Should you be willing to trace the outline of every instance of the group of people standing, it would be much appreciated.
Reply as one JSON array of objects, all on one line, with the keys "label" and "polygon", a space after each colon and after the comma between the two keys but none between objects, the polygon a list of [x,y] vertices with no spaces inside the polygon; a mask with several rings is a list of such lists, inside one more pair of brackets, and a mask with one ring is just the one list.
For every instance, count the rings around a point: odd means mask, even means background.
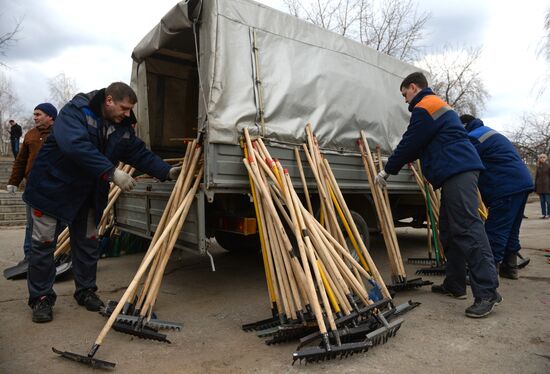
[{"label": "group of people standing", "polygon": [[28,204],[28,209],[23,261],[28,263],[27,282],[29,294],[28,304],[32,309],[32,321],[39,323],[52,321],[56,295],[53,288],[56,271],[53,254],[61,226],[68,226],[69,230],[75,290],[74,297],[78,304],[91,311],[98,311],[104,303],[97,295],[96,275],[99,256],[97,225],[106,206],[110,181],[126,192],[132,189],[136,182],[129,174],[117,168],[117,164],[121,161],[162,181],[176,179],[182,167],[172,167],[145,147],[145,143],[135,136],[134,127],[136,120],[132,110],[138,98],[130,86],[121,82],[115,82],[105,88],[85,94],[79,93],[58,112],[51,103],[38,104],[33,113],[36,126],[25,135],[22,149],[16,158],[7,190],[14,194],[23,178],[27,178],[23,199]]},{"label": "group of people standing", "polygon": [[[430,89],[424,73],[416,72],[406,77],[401,84],[400,90],[411,113],[409,126],[381,172],[376,176],[376,182],[384,186],[390,174],[396,175],[405,164],[420,159],[424,175],[435,189],[441,189],[440,223],[440,237],[447,258],[445,279],[441,285],[433,285],[432,292],[466,300],[466,280],[468,275],[475,302],[465,310],[466,317],[477,318],[488,316],[504,299],[497,291],[499,284],[499,276],[512,279],[518,279],[517,257],[520,249],[519,232],[528,195],[534,190],[531,174],[512,144],[505,136],[484,125],[482,121],[470,115],[459,115]],[[478,212],[478,188],[489,211],[488,218],[484,223]]]},{"label": "group of people standing", "polygon": [[[447,259],[444,283],[432,287],[432,292],[466,299],[466,279],[468,274],[475,302],[465,310],[466,316],[474,318],[486,317],[504,299],[497,291],[500,277],[518,279],[517,257],[520,249],[519,233],[528,194],[534,190],[540,194],[543,219],[550,216],[550,167],[545,155],[539,157],[535,184],[520,156],[507,138],[471,115],[459,115],[430,89],[423,73],[415,72],[406,77],[401,84],[400,90],[411,113],[409,126],[381,172],[376,176],[376,182],[385,186],[388,176],[397,174],[405,164],[420,159],[424,175],[434,188],[441,189],[440,235]],[[117,162],[122,161],[163,181],[175,179],[182,168],[172,167],[146,148],[144,143],[135,136],[132,108],[138,100],[134,91],[124,83],[115,82],[105,89],[78,95],[65,105],[58,115],[56,108],[50,103],[39,104],[34,111],[35,128],[26,134],[22,150],[17,157],[7,190],[14,193],[24,177],[28,180],[23,199],[28,205],[28,221],[25,239],[25,259],[29,264],[28,271],[29,305],[33,310],[33,322],[47,322],[53,319],[52,310],[56,297],[53,287],[55,272],[53,254],[60,225],[69,226],[76,290],[74,296],[77,302],[90,310],[97,310],[104,304],[96,294],[96,272],[99,255],[95,228],[106,204],[110,181],[127,192],[136,184],[132,177],[116,168]],[[478,213],[478,188],[489,211],[488,219],[484,223]]]}]

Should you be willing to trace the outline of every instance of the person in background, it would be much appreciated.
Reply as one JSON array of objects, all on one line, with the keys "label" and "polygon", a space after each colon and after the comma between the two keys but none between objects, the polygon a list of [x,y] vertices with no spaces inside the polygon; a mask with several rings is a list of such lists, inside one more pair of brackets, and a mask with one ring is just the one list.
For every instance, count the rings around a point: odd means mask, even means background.
[{"label": "person in background", "polygon": [[423,174],[435,189],[441,188],[440,224],[441,241],[447,257],[446,276],[443,284],[432,286],[432,292],[451,296],[460,299],[466,299],[466,263],[469,267],[471,288],[475,299],[473,304],[465,310],[466,317],[477,318],[488,316],[502,300],[502,296],[496,290],[499,284],[494,261],[483,223],[478,213],[477,185],[479,173],[484,167],[457,114],[448,104],[435,95],[428,85],[426,77],[420,72],[415,72],[406,77],[401,84],[400,91],[409,107],[411,114],[409,125],[401,140],[393,152],[384,168],[376,177],[376,184],[385,185],[389,174],[396,175],[405,164],[420,158]]},{"label": "person in background", "polygon": [[12,118],[10,121],[9,119],[10,128],[8,131],[10,135],[10,141],[14,158],[17,158],[17,155],[19,151],[20,141],[20,139],[22,135],[22,130],[21,126],[16,123]]},{"label": "person in background", "polygon": [[137,100],[135,92],[126,83],[116,82],[105,88],[85,94],[81,92],[61,109],[52,132],[37,155],[22,198],[31,208],[31,224],[32,236],[27,279],[29,294],[28,303],[32,310],[32,320],[37,323],[46,322],[53,320],[53,307],[56,297],[53,287],[56,271],[53,254],[57,242],[56,231],[62,223],[68,224],[69,230],[73,272],[76,290],[74,296],[78,304],[91,311],[98,311],[104,304],[97,295],[96,275],[99,250],[97,235],[97,225],[106,206],[110,181],[125,191],[131,191],[137,182],[128,174],[115,167],[121,161],[162,181],[176,179],[182,167],[172,167],[145,147],[145,143],[136,137],[132,124],[132,110]]},{"label": "person in background", "polygon": [[539,154],[537,160],[537,167],[535,177],[535,191],[540,197],[542,219],[546,219],[550,218],[550,165],[548,161],[548,156],[545,154]]},{"label": "person in background", "polygon": [[[7,188],[8,192],[14,194],[17,190],[23,179],[28,179],[34,160],[43,143],[50,133],[54,122],[57,116],[57,109],[50,103],[41,103],[34,108],[33,117],[35,123],[35,127],[26,133],[19,152],[13,165],[11,175],[8,182]],[[30,250],[31,240],[31,228],[30,224],[31,218],[31,209],[27,204],[27,218],[24,243],[23,247],[24,253],[24,258],[18,265],[28,262],[28,255]]]},{"label": "person in background", "polygon": [[485,228],[491,247],[497,269],[501,277],[512,279],[518,279],[518,253],[521,248],[519,237],[520,227],[523,219],[523,215],[528,196],[534,189],[532,176],[513,145],[506,137],[495,130],[485,126],[483,122],[469,114],[465,114],[459,118],[465,127],[471,142],[475,147],[485,167],[480,173],[478,185],[483,201],[489,210],[489,214],[485,224]]}]

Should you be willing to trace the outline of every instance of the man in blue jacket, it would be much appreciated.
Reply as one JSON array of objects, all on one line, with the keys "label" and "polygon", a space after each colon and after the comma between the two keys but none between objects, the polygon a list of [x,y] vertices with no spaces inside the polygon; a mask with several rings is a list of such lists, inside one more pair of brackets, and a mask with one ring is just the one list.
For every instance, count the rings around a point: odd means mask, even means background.
[{"label": "man in blue jacket", "polygon": [[464,311],[467,317],[477,318],[487,316],[503,300],[496,290],[498,286],[498,279],[492,254],[483,223],[478,213],[477,185],[479,173],[484,167],[455,111],[428,88],[427,78],[420,72],[415,72],[405,78],[399,88],[412,114],[409,125],[400,142],[389,158],[384,170],[377,175],[376,182],[384,186],[389,174],[396,175],[405,164],[420,158],[424,175],[434,188],[441,188],[440,227],[441,240],[447,258],[446,269],[446,277],[442,285],[432,286],[433,292],[452,296],[459,299],[466,299],[466,262],[470,269],[471,287],[475,299],[474,303]]},{"label": "man in blue jacket", "polygon": [[478,186],[483,200],[489,210],[489,216],[485,223],[485,228],[500,276],[511,279],[518,279],[517,255],[520,248],[519,233],[525,206],[529,193],[534,190],[534,186],[532,176],[512,144],[505,136],[486,126],[481,120],[467,114],[461,116],[460,120],[464,124],[472,143],[475,147],[486,169],[480,173]]},{"label": "man in blue jacket", "polygon": [[76,290],[74,296],[78,303],[93,311],[99,310],[103,303],[96,294],[96,274],[99,252],[96,227],[107,204],[109,185],[111,181],[125,192],[135,187],[135,180],[128,174],[116,168],[119,161],[126,163],[163,181],[176,179],[182,168],[173,168],[146,148],[144,143],[136,137],[132,126],[135,122],[132,109],[137,101],[136,93],[126,83],[114,82],[106,88],[86,94],[80,93],[62,108],[56,120],[53,130],[40,150],[34,162],[23,197],[25,201],[32,209],[32,238],[27,281],[29,292],[28,304],[33,309],[32,318],[34,322],[47,322],[53,319],[52,307],[57,299],[53,287],[56,272],[53,255],[57,240],[55,228],[64,223],[69,225],[73,271]]}]

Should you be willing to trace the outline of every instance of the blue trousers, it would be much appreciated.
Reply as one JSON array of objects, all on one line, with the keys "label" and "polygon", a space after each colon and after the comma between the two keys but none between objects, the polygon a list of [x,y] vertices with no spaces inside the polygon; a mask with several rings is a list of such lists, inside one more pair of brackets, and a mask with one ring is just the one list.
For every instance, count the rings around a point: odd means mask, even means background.
[{"label": "blue trousers", "polygon": [[[57,241],[57,237],[63,224],[53,217],[31,208],[31,228],[32,234],[27,281],[29,293],[28,304],[32,307],[40,297],[45,296],[54,304],[56,297],[53,287],[55,279],[56,269],[53,255]],[[99,258],[99,249],[94,218],[95,210],[85,207],[80,210],[75,219],[69,226],[71,254],[76,293],[86,289],[97,290],[96,281],[97,262]]]},{"label": "blue trousers", "polygon": [[540,194],[540,198],[541,210],[542,216],[549,216],[550,214],[550,193],[542,193],[544,194]]},{"label": "blue trousers", "polygon": [[495,262],[502,262],[505,257],[511,253],[517,253],[521,248],[519,237],[520,227],[522,222],[524,210],[529,192],[516,193],[518,194],[509,195],[491,202],[488,206],[489,214],[487,221],[485,223],[485,228],[492,250]]},{"label": "blue trousers", "polygon": [[16,159],[19,152],[19,144],[20,146],[19,138],[12,138],[10,139],[12,150],[12,152],[14,156]]},{"label": "blue trousers", "polygon": [[32,220],[31,212],[31,208],[27,203],[26,208],[26,218],[25,235],[23,247],[24,252],[24,256],[26,259],[29,255],[31,246],[32,230],[31,220]]},{"label": "blue trousers", "polygon": [[451,177],[444,182],[441,191],[440,222],[440,237],[447,261],[446,266],[446,277],[443,283],[448,290],[459,293],[466,293],[466,263],[470,271],[470,282],[473,295],[476,300],[483,299],[493,300],[496,296],[496,290],[499,284],[492,252],[485,230],[483,222],[480,217],[478,211],[477,184],[479,172],[475,171],[469,171]]}]

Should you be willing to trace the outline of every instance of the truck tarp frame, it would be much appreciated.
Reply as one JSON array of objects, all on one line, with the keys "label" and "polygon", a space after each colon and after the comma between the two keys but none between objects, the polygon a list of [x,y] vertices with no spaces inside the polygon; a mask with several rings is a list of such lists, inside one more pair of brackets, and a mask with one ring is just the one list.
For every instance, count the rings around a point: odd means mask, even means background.
[{"label": "truck tarp frame", "polygon": [[[204,0],[200,1],[183,1],[174,6],[133,50],[134,68],[132,74],[133,85],[140,91],[138,113],[142,127],[140,135],[147,141],[148,130],[147,107],[143,61],[161,49],[175,49],[183,34],[192,35],[193,19],[198,17],[199,41],[199,74],[202,85],[199,102],[199,128],[203,126],[209,143],[238,144],[243,127],[248,127],[252,134],[262,135],[282,144],[302,144],[305,140],[304,128],[306,123],[311,123],[321,146],[327,150],[356,153],[359,129],[365,130],[373,144],[379,144],[385,154],[390,153],[399,141],[408,124],[409,113],[398,88],[402,79],[410,73],[419,69],[361,44],[287,14],[249,0]],[[258,79],[262,85],[265,127],[259,126],[258,89]],[[253,42],[257,46],[261,76],[257,76],[253,48]]]}]

